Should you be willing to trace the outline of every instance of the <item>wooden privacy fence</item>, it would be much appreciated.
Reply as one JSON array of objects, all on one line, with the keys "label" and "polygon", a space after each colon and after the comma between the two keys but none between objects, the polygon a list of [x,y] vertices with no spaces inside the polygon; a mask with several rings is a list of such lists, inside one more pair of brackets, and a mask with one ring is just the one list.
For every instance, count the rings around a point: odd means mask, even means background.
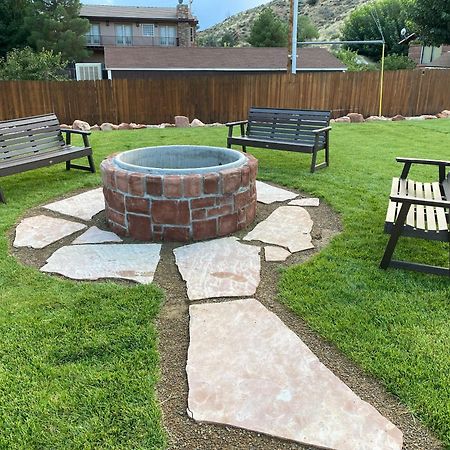
[{"label": "wooden privacy fence", "polygon": [[[173,121],[174,115],[184,115],[210,123],[246,118],[250,106],[320,109],[332,110],[335,117],[351,112],[358,112],[366,116],[378,114],[379,102],[379,72],[317,73],[283,74],[231,74],[176,76],[142,80],[111,80],[76,82],[0,81],[0,120],[46,113],[54,111],[62,123],[71,123],[76,119],[82,119],[92,124],[106,122],[118,123],[127,122],[154,124]],[[450,70],[415,70],[387,72],[385,76],[383,115],[390,116],[401,114],[407,116],[436,113],[450,108]]]}]

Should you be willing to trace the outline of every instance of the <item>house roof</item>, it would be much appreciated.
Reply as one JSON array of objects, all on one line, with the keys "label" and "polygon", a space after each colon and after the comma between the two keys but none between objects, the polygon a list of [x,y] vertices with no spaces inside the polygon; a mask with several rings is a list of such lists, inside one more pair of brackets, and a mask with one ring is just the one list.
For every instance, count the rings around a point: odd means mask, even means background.
[{"label": "house roof", "polygon": [[[134,20],[139,19],[150,19],[159,20],[163,19],[172,20],[177,20],[177,9],[168,7],[129,7],[102,5],[82,5],[80,12],[80,17],[97,18],[107,18],[130,19]],[[195,19],[194,17],[190,15],[190,19]]]},{"label": "house roof", "polygon": [[449,51],[442,53],[441,56],[432,62],[427,64],[426,66],[428,67],[445,68],[450,68],[450,51]]},{"label": "house roof", "polygon": [[[287,48],[259,48],[255,47],[235,48],[225,48],[193,47],[189,48],[175,47],[171,48],[163,47],[105,47],[105,65],[107,70],[200,70],[245,71],[277,71],[286,70],[287,64]],[[346,66],[326,49],[317,47],[299,49],[297,66],[299,71],[346,71]]]}]

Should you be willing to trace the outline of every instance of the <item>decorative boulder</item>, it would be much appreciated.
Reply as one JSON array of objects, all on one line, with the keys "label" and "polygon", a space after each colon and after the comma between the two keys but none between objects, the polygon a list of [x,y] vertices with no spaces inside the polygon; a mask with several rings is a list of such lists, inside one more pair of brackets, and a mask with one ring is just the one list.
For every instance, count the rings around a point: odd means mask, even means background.
[{"label": "decorative boulder", "polygon": [[75,120],[73,123],[72,127],[74,130],[89,131],[91,130],[89,123],[79,120]]},{"label": "decorative boulder", "polygon": [[387,121],[388,119],[386,117],[382,116],[371,116],[366,119],[366,122],[383,121]]},{"label": "decorative boulder", "polygon": [[335,123],[350,123],[351,121],[351,119],[347,116],[342,116],[344,117],[340,117],[335,119]]},{"label": "decorative boulder", "polygon": [[96,124],[91,127],[91,131],[99,131],[101,130],[100,127]]},{"label": "decorative boulder", "polygon": [[426,120],[438,119],[437,118],[437,116],[435,115],[425,115],[427,114],[421,116],[421,117]]},{"label": "decorative boulder", "polygon": [[113,131],[114,130],[118,130],[119,128],[119,126],[114,124],[112,126]]},{"label": "decorative boulder", "polygon": [[450,118],[450,110],[443,110],[440,114],[445,118]]},{"label": "decorative boulder", "polygon": [[118,125],[118,129],[121,130],[130,130],[132,129],[131,124],[125,123],[121,123]]},{"label": "decorative boulder", "polygon": [[72,126],[70,125],[64,124],[60,124],[60,128],[63,129],[72,129]]},{"label": "decorative boulder", "polygon": [[392,117],[392,121],[397,121],[406,120],[404,116],[400,115],[395,115],[397,116]]},{"label": "decorative boulder", "polygon": [[101,131],[112,131],[113,129],[113,124],[109,123],[102,123],[102,125],[100,127]]},{"label": "decorative boulder", "polygon": [[184,116],[175,116],[175,126],[181,128],[185,128],[190,126],[189,119],[188,117]]},{"label": "decorative boulder", "polygon": [[349,117],[351,122],[354,123],[361,123],[365,121],[363,115],[358,113],[350,113],[346,116]]},{"label": "decorative boulder", "polygon": [[196,118],[191,122],[190,126],[193,127],[203,127],[206,125],[203,122]]}]

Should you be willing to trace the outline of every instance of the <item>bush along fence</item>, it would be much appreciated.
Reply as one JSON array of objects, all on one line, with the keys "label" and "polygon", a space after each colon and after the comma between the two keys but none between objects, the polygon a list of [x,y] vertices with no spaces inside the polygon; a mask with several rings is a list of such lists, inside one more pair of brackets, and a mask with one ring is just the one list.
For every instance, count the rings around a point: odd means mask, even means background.
[{"label": "bush along fence", "polygon": [[[343,116],[350,112],[356,112],[366,116],[377,115],[379,111],[379,72],[320,73],[299,73],[295,76],[286,73],[268,74],[228,74],[160,77],[151,79],[124,79],[78,82],[0,81],[0,120],[55,112],[62,123],[71,123],[76,119],[82,119],[92,124],[106,122],[118,123],[127,122],[154,124],[173,121],[174,114],[196,117],[207,123],[220,122],[246,118],[249,106],[265,106],[287,108],[322,109],[333,110],[333,117]],[[398,114],[409,116],[437,113],[445,109],[450,109],[450,70],[432,70],[394,71],[385,73],[383,115],[392,117]]]}]

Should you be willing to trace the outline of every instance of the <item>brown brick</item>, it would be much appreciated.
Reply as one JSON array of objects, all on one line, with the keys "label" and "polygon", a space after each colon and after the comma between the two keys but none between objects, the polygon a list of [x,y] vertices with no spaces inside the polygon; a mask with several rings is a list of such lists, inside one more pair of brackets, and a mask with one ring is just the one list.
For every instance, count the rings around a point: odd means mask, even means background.
[{"label": "brown brick", "polygon": [[151,210],[153,222],[157,224],[184,225],[189,225],[190,215],[189,202],[180,200],[153,200]]},{"label": "brown brick", "polygon": [[203,181],[204,187],[203,187],[205,195],[206,194],[215,194],[219,192],[219,182],[220,178],[219,174],[213,173],[212,174],[208,174],[203,177],[204,179],[204,183]]},{"label": "brown brick", "polygon": [[207,210],[207,216],[210,217],[219,216],[223,216],[231,213],[233,209],[231,205],[225,205],[213,208]]},{"label": "brown brick", "polygon": [[206,217],[206,209],[198,209],[196,210],[192,210],[191,214],[192,218],[192,220],[198,220],[205,219]]},{"label": "brown brick", "polygon": [[244,223],[245,225],[246,219],[246,211],[244,208],[242,208],[237,211],[238,216],[238,223]]},{"label": "brown brick", "polygon": [[124,226],[125,224],[125,215],[118,212],[110,208],[106,208],[106,216],[108,220],[120,225]]},{"label": "brown brick", "polygon": [[162,233],[163,230],[163,226],[159,225],[153,225],[153,232],[156,233]]},{"label": "brown brick", "polygon": [[222,187],[223,193],[233,193],[238,190],[241,184],[241,173],[240,169],[232,169],[221,172],[222,178]]},{"label": "brown brick", "polygon": [[234,195],[232,194],[227,194],[217,198],[216,204],[219,206],[226,205],[233,205],[234,201]]},{"label": "brown brick", "polygon": [[246,223],[249,224],[253,222],[255,218],[256,214],[256,202],[254,202],[252,203],[246,207]]},{"label": "brown brick", "polygon": [[122,213],[124,213],[125,209],[125,203],[124,196],[122,193],[113,191],[109,189],[104,188],[103,190],[105,198],[106,203],[108,207]]},{"label": "brown brick", "polygon": [[172,175],[168,176],[165,176],[163,180],[163,190],[164,196],[171,198],[178,198],[183,196],[183,179],[181,176]]},{"label": "brown brick", "polygon": [[250,167],[247,165],[246,165],[241,168],[241,185],[242,187],[246,187],[249,185],[250,179]]},{"label": "brown brick", "polygon": [[161,231],[159,232],[154,232],[153,235],[153,241],[162,241],[163,239],[163,232]]},{"label": "brown brick", "polygon": [[193,222],[192,226],[193,232],[193,240],[202,240],[212,238],[217,236],[217,219],[211,219],[209,220],[205,220],[201,221]]},{"label": "brown brick", "polygon": [[118,190],[124,193],[128,193],[128,172],[121,170],[116,170],[115,178],[116,180],[116,185]]},{"label": "brown brick", "polygon": [[225,216],[219,217],[218,221],[219,227],[219,235],[222,236],[230,234],[236,231],[237,229],[237,221],[238,217],[237,213],[233,213]]},{"label": "brown brick", "polygon": [[131,214],[127,214],[128,225],[129,235],[137,240],[148,241],[152,239],[151,222],[149,217]]},{"label": "brown brick", "polygon": [[215,206],[216,202],[216,197],[206,197],[202,198],[196,199],[191,200],[191,208],[193,209],[197,209],[202,208]]},{"label": "brown brick", "polygon": [[239,209],[244,207],[247,206],[250,202],[250,193],[249,189],[244,191],[236,194],[235,197],[235,208]]},{"label": "brown brick", "polygon": [[249,159],[250,177],[250,182],[254,181],[256,178],[258,170],[258,160],[254,157],[252,155],[248,155],[247,153],[247,158]]},{"label": "brown brick", "polygon": [[126,208],[127,212],[135,213],[140,214],[149,214],[150,206],[150,201],[147,199],[139,197],[126,197]]},{"label": "brown brick", "polygon": [[146,191],[148,195],[155,196],[161,196],[162,194],[162,177],[158,176],[146,176]]},{"label": "brown brick", "polygon": [[131,174],[128,178],[128,191],[131,195],[136,196],[143,196],[145,193],[145,184],[144,186],[145,175],[143,174]]},{"label": "brown brick", "polygon": [[189,175],[184,177],[184,196],[187,197],[198,197],[202,192],[202,176],[198,175]]},{"label": "brown brick", "polygon": [[108,225],[110,230],[120,236],[124,237],[128,235],[128,233],[126,228],[115,223],[111,222],[108,221]]},{"label": "brown brick", "polygon": [[186,242],[189,241],[190,235],[190,231],[189,227],[164,227],[163,238],[164,242],[165,241]]}]

